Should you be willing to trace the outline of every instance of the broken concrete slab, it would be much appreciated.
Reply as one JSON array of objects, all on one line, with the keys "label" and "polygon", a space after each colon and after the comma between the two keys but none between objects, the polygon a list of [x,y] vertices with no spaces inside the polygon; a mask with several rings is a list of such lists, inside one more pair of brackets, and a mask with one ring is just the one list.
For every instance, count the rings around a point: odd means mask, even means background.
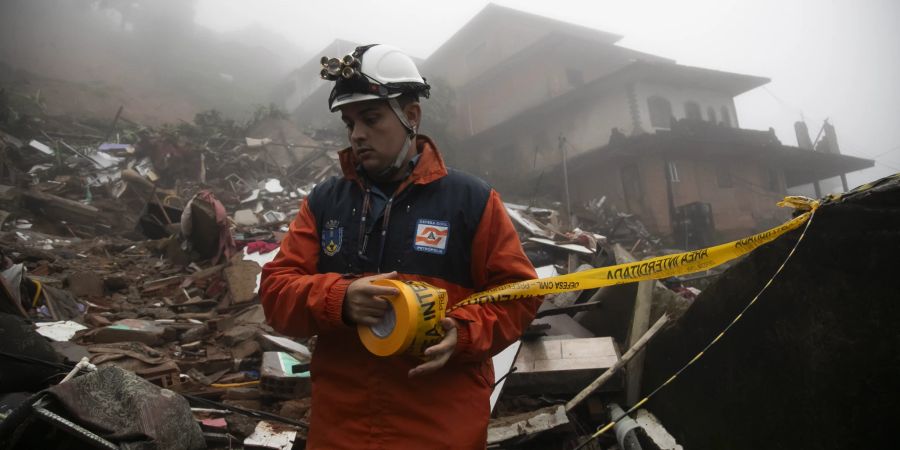
[{"label": "broken concrete slab", "polygon": [[229,297],[233,304],[245,303],[256,299],[256,281],[257,277],[261,272],[261,266],[255,262],[243,260],[243,255],[238,252],[230,261],[230,265],[224,269],[224,276],[229,288]]},{"label": "broken concrete slab", "polygon": [[256,327],[245,325],[239,325],[231,328],[222,333],[221,339],[224,344],[230,346],[235,346],[243,342],[254,338],[258,330]]},{"label": "broken concrete slab", "polygon": [[234,323],[239,324],[262,324],[266,323],[265,313],[261,304],[256,304],[245,309],[233,316]]},{"label": "broken concrete slab", "polygon": [[635,414],[635,420],[643,429],[647,435],[660,450],[683,450],[683,447],[677,443],[676,439],[669,433],[652,413],[644,409],[638,409]]},{"label": "broken concrete slab", "polygon": [[256,214],[250,209],[243,209],[235,212],[234,215],[234,220],[237,225],[241,226],[245,226],[249,227],[259,225],[260,221]]},{"label": "broken concrete slab", "polygon": [[487,445],[499,443],[513,438],[533,435],[569,424],[567,415],[563,405],[556,405],[518,415],[505,417],[498,419],[492,419],[488,427]]},{"label": "broken concrete slab", "polygon": [[37,333],[53,341],[60,342],[68,341],[72,339],[78,331],[87,329],[87,327],[74,321],[61,321],[57,322],[40,322],[35,324]]}]

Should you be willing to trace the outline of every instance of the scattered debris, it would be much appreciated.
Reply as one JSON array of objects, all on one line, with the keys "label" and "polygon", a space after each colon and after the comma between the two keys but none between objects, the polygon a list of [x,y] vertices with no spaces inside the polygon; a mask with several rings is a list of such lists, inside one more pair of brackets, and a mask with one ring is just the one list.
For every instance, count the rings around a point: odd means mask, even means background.
[{"label": "scattered debris", "polygon": [[255,447],[267,449],[285,450],[289,450],[293,447],[297,434],[297,430],[293,428],[271,423],[262,420],[257,426],[254,432],[244,440],[243,445],[250,447]]},{"label": "scattered debris", "polygon": [[63,321],[59,322],[39,322],[35,324],[37,333],[55,342],[63,342],[71,340],[75,335],[79,331],[87,329],[87,327],[76,322],[72,321]]}]

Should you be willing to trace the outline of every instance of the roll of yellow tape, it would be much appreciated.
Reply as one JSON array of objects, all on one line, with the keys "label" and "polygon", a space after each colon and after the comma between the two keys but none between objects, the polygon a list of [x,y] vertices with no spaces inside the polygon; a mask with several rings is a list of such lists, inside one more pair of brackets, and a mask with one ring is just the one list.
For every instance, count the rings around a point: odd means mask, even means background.
[{"label": "roll of yellow tape", "polygon": [[400,294],[387,298],[390,308],[380,323],[373,326],[358,326],[358,333],[363,344],[372,353],[378,356],[390,356],[406,353],[419,358],[424,358],[424,350],[440,341],[445,333],[439,322],[444,318],[447,305],[447,291],[422,282],[382,279],[373,281],[374,284],[396,288]]}]

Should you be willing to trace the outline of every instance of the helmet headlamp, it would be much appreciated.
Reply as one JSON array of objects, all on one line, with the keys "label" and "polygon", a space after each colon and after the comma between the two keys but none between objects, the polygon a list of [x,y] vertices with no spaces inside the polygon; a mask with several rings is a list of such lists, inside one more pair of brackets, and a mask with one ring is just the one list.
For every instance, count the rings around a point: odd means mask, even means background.
[{"label": "helmet headlamp", "polygon": [[322,66],[320,73],[321,78],[330,81],[335,81],[340,78],[349,79],[359,75],[361,63],[359,59],[353,54],[349,54],[340,59],[323,56],[320,61]]}]

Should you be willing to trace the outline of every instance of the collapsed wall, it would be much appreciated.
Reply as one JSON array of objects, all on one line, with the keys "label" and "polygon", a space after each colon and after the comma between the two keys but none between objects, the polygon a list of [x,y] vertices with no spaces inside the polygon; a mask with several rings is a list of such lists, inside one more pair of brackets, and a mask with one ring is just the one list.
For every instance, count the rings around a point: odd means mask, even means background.
[{"label": "collapsed wall", "polygon": [[[900,297],[897,256],[900,245],[900,178],[896,175],[822,205],[788,265],[730,332],[647,404],[686,449],[793,449],[898,448],[900,437],[894,431],[900,395],[896,380],[900,379]],[[649,346],[645,364],[643,388],[644,395],[661,384],[709,343],[741,310],[777,271],[803,230],[796,230],[753,252],[703,292],[676,325],[660,334]]]}]

